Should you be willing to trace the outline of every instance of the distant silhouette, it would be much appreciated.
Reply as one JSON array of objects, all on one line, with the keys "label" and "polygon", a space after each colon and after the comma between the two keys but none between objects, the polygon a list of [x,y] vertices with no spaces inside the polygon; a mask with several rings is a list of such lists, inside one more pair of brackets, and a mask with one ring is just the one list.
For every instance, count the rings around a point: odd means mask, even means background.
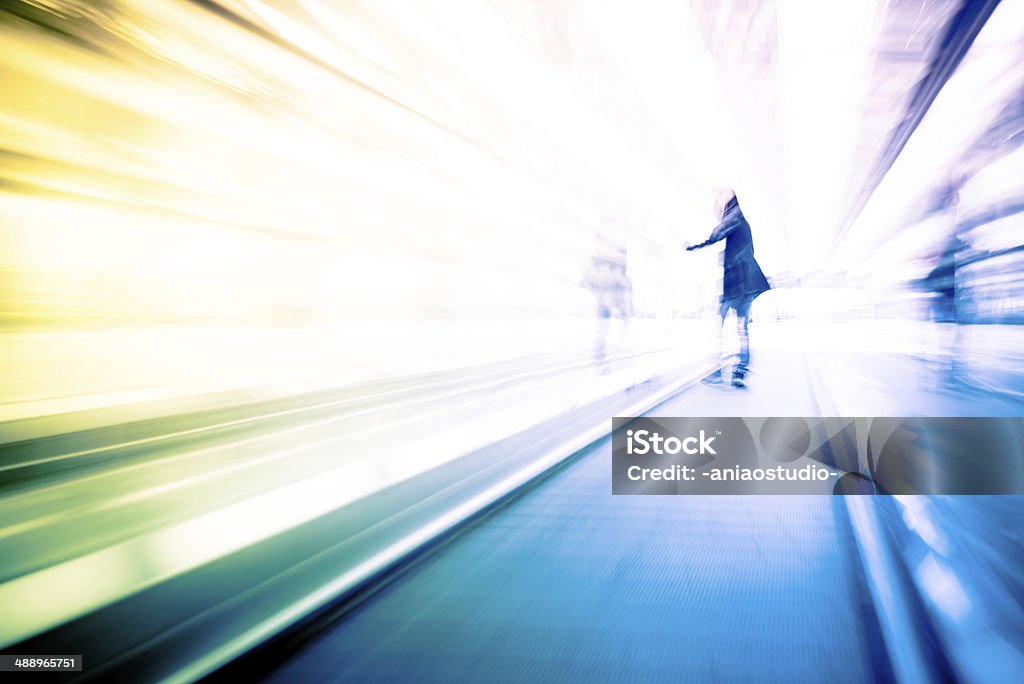
[{"label": "distant silhouette", "polygon": [[[750,361],[749,340],[749,315],[752,302],[760,294],[770,289],[769,283],[755,259],[750,225],[744,216],[734,192],[728,189],[719,198],[725,201],[721,211],[721,221],[705,242],[685,247],[689,252],[725,240],[723,290],[719,313],[723,324],[730,308],[736,312],[738,333],[740,338],[740,352],[739,361],[733,370],[732,383],[734,387],[743,387]],[[722,382],[720,370],[708,378],[709,382]]]},{"label": "distant silhouette", "polygon": [[951,183],[940,192],[932,209],[933,213],[944,215],[949,226],[949,234],[941,252],[936,257],[934,268],[917,282],[918,287],[929,294],[929,318],[938,333],[937,338],[931,344],[931,352],[940,375],[940,381],[948,387],[955,387],[964,382],[965,376],[959,368],[963,354],[961,329],[961,302],[962,294],[960,290],[961,262],[969,247],[959,235],[959,192],[955,183]]},{"label": "distant silhouette", "polygon": [[929,303],[931,321],[958,324],[959,300],[957,276],[959,255],[966,249],[966,245],[955,232],[947,241],[937,259],[937,265],[919,283],[922,289],[934,295]]},{"label": "distant silhouette", "polygon": [[621,318],[624,326],[632,314],[632,286],[626,270],[627,256],[625,249],[606,247],[592,257],[590,268],[583,278],[583,285],[590,290],[595,300],[597,317],[599,322],[595,337],[594,354],[596,361],[606,369],[608,341],[611,318]]}]

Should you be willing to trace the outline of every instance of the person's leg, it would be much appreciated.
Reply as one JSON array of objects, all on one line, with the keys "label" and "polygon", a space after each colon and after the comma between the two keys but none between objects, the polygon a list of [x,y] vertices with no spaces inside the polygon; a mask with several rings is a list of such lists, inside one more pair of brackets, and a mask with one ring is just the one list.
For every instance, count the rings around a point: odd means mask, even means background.
[{"label": "person's leg", "polygon": [[740,348],[739,361],[733,375],[739,375],[740,379],[745,375],[749,367],[750,358],[749,341],[749,331],[748,327],[751,302],[750,300],[745,300],[736,304],[737,322],[737,331],[740,343]]},{"label": "person's leg", "polygon": [[[724,324],[730,305],[728,301],[723,298],[719,309],[720,323],[718,331],[718,344],[716,361],[721,364],[724,347]],[[715,384],[722,383],[723,381],[721,368],[718,368],[710,375],[703,382]]]},{"label": "person's leg", "polygon": [[950,383],[956,385],[962,385],[969,382],[967,374],[967,360],[965,354],[965,347],[963,322],[956,317],[953,324],[954,328],[951,352],[950,377]]},{"label": "person's leg", "polygon": [[720,323],[718,331],[718,358],[721,362],[723,356],[725,341],[724,326],[729,310],[731,306],[730,302],[723,297],[719,310]]},{"label": "person's leg", "polygon": [[598,305],[593,355],[596,363],[602,366],[606,363],[609,330],[610,324],[610,312],[608,308],[602,305]]}]

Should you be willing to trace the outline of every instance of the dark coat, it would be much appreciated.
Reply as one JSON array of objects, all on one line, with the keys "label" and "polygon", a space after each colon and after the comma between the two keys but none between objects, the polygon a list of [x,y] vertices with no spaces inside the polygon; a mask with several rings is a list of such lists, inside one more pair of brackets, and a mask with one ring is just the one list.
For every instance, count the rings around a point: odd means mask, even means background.
[{"label": "dark coat", "polygon": [[737,200],[734,196],[726,206],[722,220],[705,242],[686,248],[690,250],[702,248],[725,239],[723,291],[723,300],[735,300],[752,299],[771,288],[755,258],[750,227],[739,206]]},{"label": "dark coat", "polygon": [[958,306],[960,298],[958,290],[957,275],[959,268],[958,260],[962,252],[967,249],[967,245],[957,235],[953,235],[947,242],[935,268],[924,277],[916,282],[919,288],[936,295],[931,304],[932,311],[936,322],[957,322]]}]

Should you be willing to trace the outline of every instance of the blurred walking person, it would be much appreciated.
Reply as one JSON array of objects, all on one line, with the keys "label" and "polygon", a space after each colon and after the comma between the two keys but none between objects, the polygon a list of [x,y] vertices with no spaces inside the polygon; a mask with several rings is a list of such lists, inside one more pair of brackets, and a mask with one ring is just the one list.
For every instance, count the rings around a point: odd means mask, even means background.
[{"label": "blurred walking person", "polygon": [[[724,190],[719,194],[718,203],[720,222],[705,242],[685,247],[688,252],[726,240],[723,258],[723,290],[719,310],[722,326],[731,308],[735,312],[737,319],[737,330],[740,340],[740,352],[738,362],[733,368],[732,385],[739,388],[744,388],[750,362],[749,333],[749,318],[752,302],[760,294],[770,289],[768,281],[754,257],[754,249],[750,225],[744,216],[735,193],[731,190]],[[721,369],[708,377],[707,382],[723,383]],[[720,332],[720,348],[722,342]]]},{"label": "blurred walking person", "polygon": [[951,181],[941,192],[933,208],[933,213],[942,214],[948,226],[948,237],[936,259],[935,267],[917,283],[921,290],[929,293],[928,312],[931,333],[928,348],[939,387],[956,388],[966,383],[966,375],[962,372],[963,344],[960,319],[961,295],[960,281],[962,276],[961,261],[968,249],[959,232],[959,194],[957,185]]},{"label": "blurred walking person", "polygon": [[632,285],[626,269],[627,258],[625,249],[606,249],[593,256],[590,267],[583,280],[583,286],[589,289],[594,297],[598,324],[595,332],[594,353],[595,360],[604,373],[608,371],[608,353],[611,319],[617,318],[622,320],[621,336],[625,338],[625,327],[632,312]]}]

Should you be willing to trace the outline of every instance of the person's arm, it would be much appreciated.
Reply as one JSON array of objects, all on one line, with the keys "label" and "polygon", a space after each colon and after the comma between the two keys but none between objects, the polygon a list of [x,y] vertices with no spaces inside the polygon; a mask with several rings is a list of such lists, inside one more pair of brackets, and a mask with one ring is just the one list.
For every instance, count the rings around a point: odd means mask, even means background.
[{"label": "person's arm", "polygon": [[732,212],[724,218],[722,222],[713,230],[709,238],[704,242],[694,245],[687,246],[686,250],[691,251],[708,246],[724,239],[739,226],[741,221],[739,212]]}]

